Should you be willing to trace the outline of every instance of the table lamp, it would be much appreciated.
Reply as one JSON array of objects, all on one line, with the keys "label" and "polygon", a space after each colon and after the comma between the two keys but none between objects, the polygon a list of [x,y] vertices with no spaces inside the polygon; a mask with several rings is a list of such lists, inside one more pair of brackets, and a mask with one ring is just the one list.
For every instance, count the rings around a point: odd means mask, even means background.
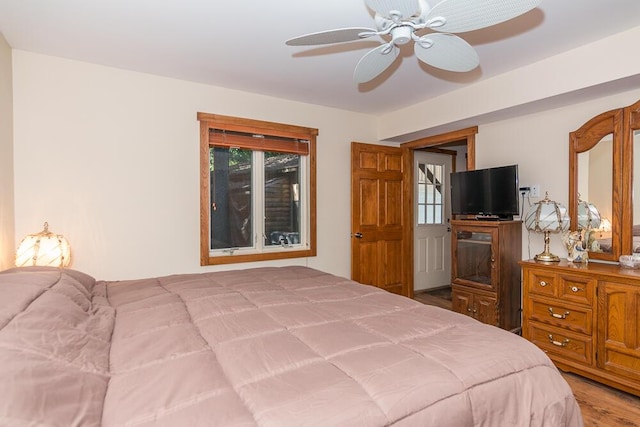
[{"label": "table lamp", "polygon": [[560,261],[559,257],[551,253],[549,249],[550,233],[566,231],[569,227],[570,221],[566,207],[549,199],[547,192],[544,199],[534,204],[534,208],[527,214],[525,221],[525,226],[529,231],[544,232],[544,251],[533,258],[537,261],[554,262]]},{"label": "table lamp", "polygon": [[578,196],[578,202],[577,217],[578,229],[586,230],[597,229],[600,227],[601,221],[601,216],[595,205],[589,202],[581,200],[579,193]]},{"label": "table lamp", "polygon": [[48,228],[48,223],[44,222],[44,231],[34,234],[30,234],[25,237],[20,244],[16,253],[16,266],[42,266],[65,267],[69,265],[71,260],[70,247],[69,243],[64,236],[50,232]]}]

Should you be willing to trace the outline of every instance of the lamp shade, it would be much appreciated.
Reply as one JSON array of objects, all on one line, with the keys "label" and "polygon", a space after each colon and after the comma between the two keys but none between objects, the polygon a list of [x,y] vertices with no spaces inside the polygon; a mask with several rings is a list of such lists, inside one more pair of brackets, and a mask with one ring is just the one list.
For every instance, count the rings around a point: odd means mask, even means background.
[{"label": "lamp shade", "polygon": [[543,200],[534,204],[534,208],[527,215],[525,221],[526,228],[531,231],[542,232],[548,231],[551,232],[559,232],[569,230],[570,220],[566,207],[559,203],[550,200],[547,193]]},{"label": "lamp shade", "polygon": [[582,201],[579,197],[578,203],[577,216],[578,229],[596,229],[600,227],[601,221],[601,216],[598,210],[593,204],[586,201]]},{"label": "lamp shade", "polygon": [[55,234],[48,230],[48,223],[44,222],[44,230],[38,233],[28,235],[21,241],[16,254],[15,266],[42,266],[65,267],[70,264],[71,256],[70,244],[64,236]]},{"label": "lamp shade", "polygon": [[555,262],[561,260],[558,256],[551,253],[549,249],[550,238],[549,233],[565,231],[569,229],[570,221],[566,207],[549,199],[546,193],[545,198],[541,201],[534,204],[535,207],[528,213],[525,219],[525,225],[528,230],[538,232],[544,233],[544,251],[533,258],[538,261]]}]

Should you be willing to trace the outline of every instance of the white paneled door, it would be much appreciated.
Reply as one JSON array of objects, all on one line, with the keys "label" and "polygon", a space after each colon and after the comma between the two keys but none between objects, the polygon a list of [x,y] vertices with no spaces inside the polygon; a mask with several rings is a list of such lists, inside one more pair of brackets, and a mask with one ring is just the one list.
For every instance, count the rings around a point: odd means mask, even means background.
[{"label": "white paneled door", "polygon": [[414,154],[414,190],[415,194],[414,219],[414,291],[418,291],[446,286],[450,285],[451,277],[451,247],[449,195],[450,191],[449,178],[451,170],[452,157],[446,154],[434,153],[416,150]]}]

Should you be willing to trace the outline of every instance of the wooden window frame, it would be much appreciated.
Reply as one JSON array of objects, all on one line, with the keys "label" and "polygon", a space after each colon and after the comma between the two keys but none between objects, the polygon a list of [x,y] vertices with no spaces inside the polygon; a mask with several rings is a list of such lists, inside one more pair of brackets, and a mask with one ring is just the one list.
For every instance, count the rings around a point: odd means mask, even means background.
[{"label": "wooden window frame", "polygon": [[[317,252],[316,247],[316,190],[317,186],[316,169],[316,138],[318,134],[317,129],[250,119],[198,112],[197,118],[200,123],[200,262],[201,266],[297,258],[316,256]],[[309,175],[309,193],[308,244],[306,249],[294,250],[273,251],[251,254],[231,254],[223,256],[210,256],[210,207],[209,161],[211,143],[209,134],[212,129],[265,135],[308,140]]]}]

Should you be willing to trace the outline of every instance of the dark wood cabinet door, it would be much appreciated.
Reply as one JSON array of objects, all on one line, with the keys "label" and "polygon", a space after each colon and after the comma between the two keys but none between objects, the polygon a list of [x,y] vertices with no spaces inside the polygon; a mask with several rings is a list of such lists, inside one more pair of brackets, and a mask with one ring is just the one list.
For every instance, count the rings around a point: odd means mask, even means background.
[{"label": "dark wood cabinet door", "polygon": [[480,321],[487,324],[498,326],[498,320],[497,303],[496,298],[482,295],[475,294],[474,297],[474,309],[476,314],[475,318]]},{"label": "dark wood cabinet door", "polygon": [[459,313],[467,315],[473,317],[473,293],[462,290],[457,287],[453,289],[452,296],[452,310]]}]

